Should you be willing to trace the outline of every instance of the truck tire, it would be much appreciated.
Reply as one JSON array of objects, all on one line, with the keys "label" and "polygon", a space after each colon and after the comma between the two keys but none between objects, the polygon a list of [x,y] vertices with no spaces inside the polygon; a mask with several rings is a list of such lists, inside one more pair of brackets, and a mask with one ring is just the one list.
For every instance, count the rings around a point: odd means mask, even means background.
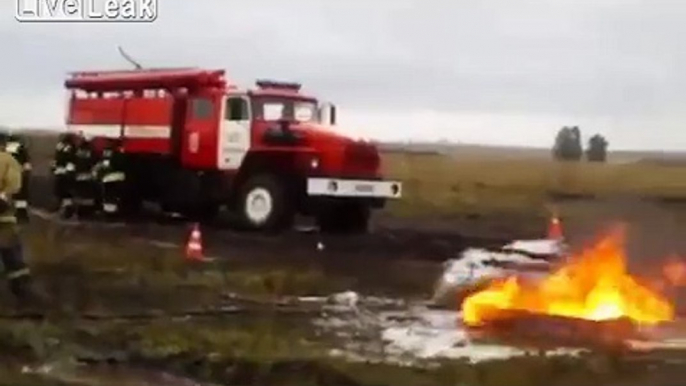
[{"label": "truck tire", "polygon": [[332,206],[321,211],[317,216],[317,221],[320,231],[327,233],[345,233],[349,234],[356,233],[366,233],[368,230],[371,211],[368,205],[357,204],[344,204]]},{"label": "truck tire", "polygon": [[243,226],[249,230],[270,231],[279,231],[292,226],[294,219],[295,212],[289,196],[287,187],[281,180],[274,176],[270,175],[258,175],[247,180],[241,187],[238,202],[239,215]]}]

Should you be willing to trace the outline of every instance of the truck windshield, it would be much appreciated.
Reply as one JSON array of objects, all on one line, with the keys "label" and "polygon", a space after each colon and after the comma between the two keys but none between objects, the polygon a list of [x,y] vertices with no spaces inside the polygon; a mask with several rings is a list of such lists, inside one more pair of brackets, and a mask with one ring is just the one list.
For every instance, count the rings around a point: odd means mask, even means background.
[{"label": "truck windshield", "polygon": [[261,120],[274,121],[284,119],[301,122],[318,122],[317,105],[316,101],[311,101],[283,98],[254,98],[253,103],[254,118]]}]

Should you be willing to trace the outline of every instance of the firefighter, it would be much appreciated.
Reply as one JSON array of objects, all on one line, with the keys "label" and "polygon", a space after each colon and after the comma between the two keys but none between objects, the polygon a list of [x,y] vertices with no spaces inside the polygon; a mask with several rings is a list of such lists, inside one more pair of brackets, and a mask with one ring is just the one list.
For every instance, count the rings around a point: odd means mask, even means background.
[{"label": "firefighter", "polygon": [[120,140],[111,139],[107,141],[103,148],[101,158],[95,168],[96,179],[99,186],[101,209],[106,217],[115,218],[119,216],[121,211],[121,201],[123,193],[124,184],[126,177],[123,162],[123,155]]},{"label": "firefighter", "polygon": [[75,209],[77,216],[85,216],[93,214],[97,204],[96,199],[96,187],[93,173],[93,169],[97,161],[97,157],[92,147],[91,142],[79,134],[76,141],[74,163],[74,181],[72,193]]},{"label": "firefighter", "polygon": [[76,139],[74,134],[70,133],[63,133],[60,137],[56,146],[52,167],[52,172],[54,180],[54,192],[59,202],[59,210],[64,218],[69,218],[74,214],[73,195],[73,191],[75,167],[75,153]]},{"label": "firefighter", "polygon": [[17,217],[19,221],[24,222],[28,221],[28,207],[29,187],[32,167],[29,153],[23,139],[13,133],[8,134],[6,150],[12,155],[22,167],[22,182],[20,190],[13,198]]},{"label": "firefighter", "polygon": [[23,248],[18,229],[12,197],[21,190],[22,178],[22,167],[7,150],[8,138],[7,133],[0,133],[0,181],[0,258],[4,267],[9,288],[11,292],[19,302],[20,307],[26,306],[37,299],[31,288],[31,279],[30,272],[23,258]]}]

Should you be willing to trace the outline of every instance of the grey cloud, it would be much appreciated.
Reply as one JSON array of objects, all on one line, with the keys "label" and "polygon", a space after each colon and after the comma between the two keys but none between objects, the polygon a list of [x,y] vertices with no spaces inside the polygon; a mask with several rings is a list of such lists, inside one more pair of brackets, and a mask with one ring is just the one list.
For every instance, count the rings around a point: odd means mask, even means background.
[{"label": "grey cloud", "polygon": [[[59,89],[67,70],[126,66],[115,50],[120,43],[147,65],[156,66],[198,65],[226,68],[231,77],[245,86],[260,76],[302,81],[306,88],[349,107],[388,113],[430,109],[451,112],[576,116],[582,119],[654,120],[670,127],[664,129],[678,135],[677,125],[683,118],[686,53],[686,24],[686,3],[676,1],[598,0],[521,1],[501,0],[461,1],[417,0],[338,1],[298,0],[287,1],[160,0],[160,16],[156,22],[144,25],[122,24],[19,24],[7,17],[0,22],[0,49],[13,59],[1,62],[2,97]],[[6,3],[0,9],[13,12]]]}]

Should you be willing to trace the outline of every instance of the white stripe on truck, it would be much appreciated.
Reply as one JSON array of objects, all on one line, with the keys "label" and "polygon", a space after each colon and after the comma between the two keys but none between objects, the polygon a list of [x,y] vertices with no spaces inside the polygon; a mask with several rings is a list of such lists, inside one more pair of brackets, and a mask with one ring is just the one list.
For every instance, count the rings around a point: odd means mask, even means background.
[{"label": "white stripe on truck", "polygon": [[[144,125],[128,125],[124,127],[124,136],[128,138],[155,139],[166,139],[170,137],[171,130],[170,126]],[[72,132],[83,132],[84,135],[88,137],[102,137],[119,138],[121,131],[121,125],[100,125],[78,124],[76,125],[68,125],[68,130]]]}]

